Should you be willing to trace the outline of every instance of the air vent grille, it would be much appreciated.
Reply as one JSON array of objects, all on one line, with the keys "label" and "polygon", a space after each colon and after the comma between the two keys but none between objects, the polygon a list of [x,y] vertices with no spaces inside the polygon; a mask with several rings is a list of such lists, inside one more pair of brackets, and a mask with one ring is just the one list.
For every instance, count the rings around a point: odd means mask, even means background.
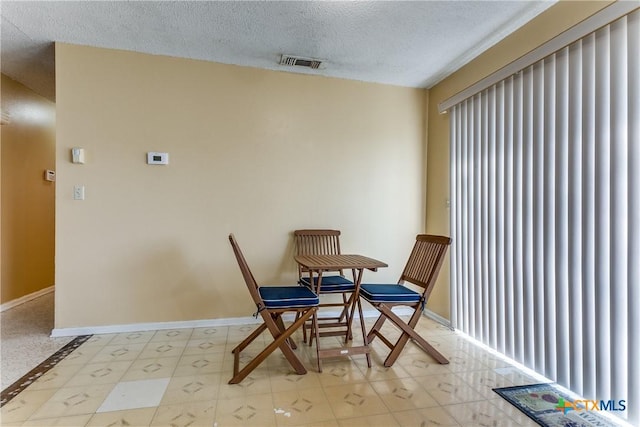
[{"label": "air vent grille", "polygon": [[280,65],[307,67],[305,68],[317,69],[321,67],[322,61],[315,59],[300,57],[289,55],[281,55]]},{"label": "air vent grille", "polygon": [[0,121],[0,125],[8,125],[10,122],[11,117],[9,113],[4,111],[1,112]]}]

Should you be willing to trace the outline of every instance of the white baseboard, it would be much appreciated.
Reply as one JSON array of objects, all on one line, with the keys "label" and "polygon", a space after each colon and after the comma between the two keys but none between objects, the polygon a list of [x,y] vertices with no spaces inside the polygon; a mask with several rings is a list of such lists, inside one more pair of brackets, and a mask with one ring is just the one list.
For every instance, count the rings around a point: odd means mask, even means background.
[{"label": "white baseboard", "polygon": [[217,327],[233,325],[253,324],[259,321],[253,317],[239,317],[237,318],[209,319],[186,321],[158,322],[129,324],[65,328],[56,328],[52,330],[51,337],[59,337],[85,335],[136,332],[140,332],[154,330],[179,329],[192,328]]},{"label": "white baseboard", "polygon": [[[55,328],[51,333],[51,337],[60,337],[86,335],[137,332],[155,330],[194,328],[215,327],[250,324],[256,324],[261,321],[253,317],[239,317],[235,318],[208,319],[187,321],[163,322],[141,323],[116,325],[64,328]],[[363,312],[364,318],[377,317],[380,313],[375,310],[368,310]],[[393,311],[400,315],[411,314],[411,310],[402,308]],[[337,316],[339,312],[322,311],[322,314],[326,316]],[[283,316],[288,321],[293,319],[294,314]],[[355,318],[359,318],[357,312]]]},{"label": "white baseboard", "polygon": [[0,313],[10,309],[42,296],[49,293],[54,292],[55,286],[52,285],[48,287],[32,293],[10,301],[0,305]]},{"label": "white baseboard", "polygon": [[423,314],[427,317],[448,328],[452,330],[454,330],[454,329],[451,324],[450,320],[447,319],[430,310],[425,308],[423,312]]}]

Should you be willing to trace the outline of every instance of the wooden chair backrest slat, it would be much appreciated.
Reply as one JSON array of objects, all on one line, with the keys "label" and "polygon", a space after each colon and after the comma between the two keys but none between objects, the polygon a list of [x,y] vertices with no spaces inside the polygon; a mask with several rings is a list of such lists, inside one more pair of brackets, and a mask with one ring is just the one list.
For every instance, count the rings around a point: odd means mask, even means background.
[{"label": "wooden chair backrest slat", "polygon": [[[305,229],[303,230],[295,230],[294,233],[296,255],[332,255],[341,254],[339,235],[342,233],[338,230],[322,229]],[[303,267],[299,267],[299,271],[300,277],[303,272],[309,271]]]},{"label": "wooden chair backrest slat", "polygon": [[296,247],[296,255],[311,255],[340,254],[340,243],[339,241],[340,231],[336,230],[295,230],[294,232]]},{"label": "wooden chair backrest slat", "polygon": [[450,237],[429,235],[422,234],[417,236],[416,241],[400,279],[399,283],[408,282],[424,288],[423,296],[425,300],[428,299],[430,293],[435,283],[449,245],[451,241]]}]

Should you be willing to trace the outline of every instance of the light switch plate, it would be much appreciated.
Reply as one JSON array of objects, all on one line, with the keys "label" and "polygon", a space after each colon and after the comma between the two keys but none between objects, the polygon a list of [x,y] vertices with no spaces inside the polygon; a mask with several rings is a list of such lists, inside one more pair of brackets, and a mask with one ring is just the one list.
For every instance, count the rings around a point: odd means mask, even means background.
[{"label": "light switch plate", "polygon": [[73,191],[73,199],[76,200],[84,200],[85,198],[85,187],[82,185],[75,185]]}]

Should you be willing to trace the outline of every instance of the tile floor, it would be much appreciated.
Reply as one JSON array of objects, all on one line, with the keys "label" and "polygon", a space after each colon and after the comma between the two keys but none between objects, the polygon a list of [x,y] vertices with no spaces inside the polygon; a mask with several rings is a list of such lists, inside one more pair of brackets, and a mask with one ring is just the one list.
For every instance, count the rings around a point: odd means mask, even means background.
[{"label": "tile floor", "polygon": [[[378,339],[372,345],[372,367],[368,369],[363,355],[324,361],[322,373],[316,372],[315,349],[302,343],[300,334],[296,335],[297,351],[309,371],[306,375],[296,375],[278,350],[238,385],[227,385],[232,374],[233,358],[230,350],[254,329],[253,325],[153,331],[104,335],[95,335],[8,403],[1,408],[2,426],[217,426],[238,425],[261,426],[530,426],[536,425],[492,391],[492,387],[541,382],[520,371],[502,359],[476,346],[462,336],[424,317],[417,328],[428,340],[450,359],[450,365],[440,365],[410,342],[393,368],[381,366],[388,350]],[[245,351],[240,363],[245,363],[263,348],[269,337],[265,333]],[[337,337],[328,337],[321,340],[323,346],[340,344]]]}]

